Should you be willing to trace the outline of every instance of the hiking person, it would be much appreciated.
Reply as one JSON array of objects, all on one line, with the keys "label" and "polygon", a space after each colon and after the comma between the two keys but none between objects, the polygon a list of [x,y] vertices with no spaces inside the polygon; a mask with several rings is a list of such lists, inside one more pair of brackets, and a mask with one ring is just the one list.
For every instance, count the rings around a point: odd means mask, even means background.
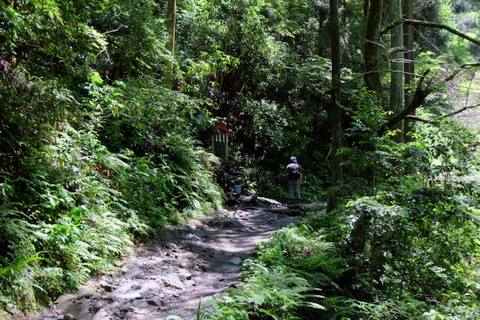
[{"label": "hiking person", "polygon": [[295,156],[292,156],[290,159],[291,162],[286,166],[286,171],[288,182],[288,186],[289,200],[291,204],[299,204],[301,199],[300,190],[300,184],[303,176],[302,172],[302,168]]}]

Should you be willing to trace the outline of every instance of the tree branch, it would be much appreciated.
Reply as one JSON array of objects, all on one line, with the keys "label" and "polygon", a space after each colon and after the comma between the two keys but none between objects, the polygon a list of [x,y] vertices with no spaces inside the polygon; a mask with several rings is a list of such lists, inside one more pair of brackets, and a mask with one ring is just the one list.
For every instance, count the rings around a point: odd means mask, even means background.
[{"label": "tree branch", "polygon": [[[439,121],[445,118],[453,116],[458,114],[469,109],[480,107],[480,103],[473,105],[465,107],[445,115],[435,120],[427,120],[422,118],[416,117],[411,115],[412,112],[423,104],[424,100],[431,92],[430,86],[431,80],[426,86],[424,90],[422,87],[425,79],[430,70],[427,70],[422,76],[419,81],[416,88],[413,98],[409,105],[399,113],[393,117],[389,120],[380,128],[379,133],[382,133],[389,129],[402,120],[407,119],[429,123],[434,123]],[[460,69],[455,72],[450,76],[443,81],[446,82],[454,78],[462,68],[465,68],[471,66],[479,66],[480,63],[467,63],[462,65]]]},{"label": "tree branch", "polygon": [[480,103],[477,103],[477,104],[469,106],[464,107],[458,110],[452,112],[448,114],[442,116],[437,119],[431,120],[412,115],[408,115],[404,118],[414,121],[422,122],[431,124],[435,124],[444,119],[458,114],[469,109],[480,107]]},{"label": "tree branch", "polygon": [[349,108],[343,105],[337,100],[336,102],[336,106],[341,110],[349,113],[353,115],[357,114],[356,113],[356,111],[351,108]]},{"label": "tree branch", "polygon": [[452,80],[462,69],[463,69],[471,67],[480,67],[480,62],[474,62],[470,63],[467,63],[463,64],[449,76],[443,81],[445,82]]},{"label": "tree branch", "polygon": [[448,114],[444,115],[437,120],[439,120],[456,115],[460,113],[469,109],[471,109],[475,108],[480,107],[480,103],[477,103],[477,104],[469,106],[464,107],[458,110],[452,112]]},{"label": "tree branch", "polygon": [[102,35],[104,35],[120,31],[124,26],[122,25],[116,29],[110,30],[102,33]]},{"label": "tree branch", "polygon": [[418,25],[436,28],[443,29],[462,38],[467,40],[480,46],[480,40],[471,37],[455,29],[445,25],[426,21],[409,19],[402,19],[391,23],[380,30],[380,34],[384,34],[396,26],[402,24],[414,25]]},{"label": "tree branch", "polygon": [[412,99],[409,105],[404,108],[404,109],[394,116],[389,120],[380,128],[379,132],[382,133],[391,128],[399,122],[406,118],[410,114],[415,110],[422,105],[425,99],[431,92],[430,86],[431,80],[426,86],[423,90],[423,84],[425,78],[431,70],[426,70],[418,81],[417,86]]},{"label": "tree branch", "polygon": [[427,119],[412,115],[409,115],[404,118],[409,120],[421,122],[432,124],[431,123],[435,122],[434,121]]}]

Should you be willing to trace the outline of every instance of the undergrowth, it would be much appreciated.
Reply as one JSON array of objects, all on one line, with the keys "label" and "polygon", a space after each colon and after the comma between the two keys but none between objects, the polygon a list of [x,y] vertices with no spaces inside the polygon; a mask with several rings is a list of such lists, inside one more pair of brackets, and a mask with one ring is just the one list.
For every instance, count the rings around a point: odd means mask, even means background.
[{"label": "undergrowth", "polygon": [[[101,127],[110,121],[118,121],[123,116],[119,113],[111,119],[89,109],[89,118],[81,123],[74,117],[68,121],[58,121],[44,130],[41,145],[29,136],[20,137],[23,153],[0,154],[1,159],[11,159],[0,166],[0,281],[0,307],[12,314],[32,311],[39,305],[43,305],[62,294],[74,290],[92,276],[108,272],[113,266],[113,262],[129,253],[136,239],[144,239],[154,234],[166,224],[179,222],[198,213],[207,213],[220,206],[223,200],[223,194],[215,182],[213,166],[219,163],[216,157],[198,145],[190,136],[190,132],[183,132],[179,129],[171,130],[171,135],[159,137],[164,132],[150,131],[151,127],[142,126],[144,135],[135,140],[137,145],[125,140],[121,142],[122,148],[114,148],[113,143],[107,143]],[[100,91],[98,78],[95,87],[89,88],[97,103],[111,106],[111,95],[121,94],[115,87]],[[176,111],[167,111],[173,113],[165,121],[182,121]],[[1,145],[10,144],[7,137],[1,137]],[[194,108],[184,108],[190,112]],[[8,157],[17,157],[15,161]],[[137,147],[140,140],[142,147]]]}]

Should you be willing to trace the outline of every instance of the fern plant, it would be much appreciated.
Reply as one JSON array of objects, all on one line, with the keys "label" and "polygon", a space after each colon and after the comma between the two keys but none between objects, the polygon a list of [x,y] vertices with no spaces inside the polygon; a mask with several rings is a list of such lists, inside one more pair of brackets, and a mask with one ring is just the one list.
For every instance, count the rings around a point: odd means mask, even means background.
[{"label": "fern plant", "polygon": [[40,252],[36,252],[31,239],[36,232],[35,226],[26,221],[25,217],[17,208],[20,204],[4,202],[0,206],[0,229],[3,236],[1,242],[3,252],[0,258],[0,295],[4,303],[10,304],[18,302],[20,307],[27,307],[35,303],[37,298],[43,290],[35,277],[38,267],[38,262],[43,259]]},{"label": "fern plant", "polygon": [[[53,144],[47,145],[43,152],[37,152],[34,156],[40,160],[30,168],[35,168],[28,179],[24,177],[19,178],[27,186],[26,190],[35,195],[24,204],[15,204],[5,201],[0,205],[0,226],[6,237],[7,251],[2,256],[0,281],[4,284],[0,290],[4,300],[24,309],[39,302],[45,302],[67,290],[75,288],[94,273],[98,273],[107,269],[118,256],[127,253],[132,245],[129,225],[120,219],[124,214],[121,204],[124,200],[121,193],[113,188],[113,184],[105,170],[113,172],[121,171],[128,167],[123,158],[113,155],[100,145],[92,132],[77,130],[65,124],[62,130],[52,137]],[[33,157],[27,161],[34,162]],[[130,220],[140,224],[138,220]]]},{"label": "fern plant", "polygon": [[301,319],[298,313],[299,309],[304,307],[308,308],[323,309],[325,308],[315,301],[324,297],[317,293],[319,289],[314,288],[308,280],[295,273],[289,268],[285,266],[277,266],[268,268],[260,264],[252,263],[254,264],[247,264],[248,269],[244,291],[248,292],[247,301],[251,306],[253,314],[261,314],[263,318],[271,318],[276,320],[287,319]]}]

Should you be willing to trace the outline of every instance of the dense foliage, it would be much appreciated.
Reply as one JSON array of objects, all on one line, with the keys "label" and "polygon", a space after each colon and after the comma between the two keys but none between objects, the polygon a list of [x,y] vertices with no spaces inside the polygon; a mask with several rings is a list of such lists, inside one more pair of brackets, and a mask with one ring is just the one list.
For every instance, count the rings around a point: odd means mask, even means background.
[{"label": "dense foliage", "polygon": [[199,101],[175,91],[167,90],[159,85],[157,74],[161,74],[165,39],[161,18],[156,18],[159,9],[154,2],[93,1],[72,3],[68,1],[15,1],[7,5],[2,3],[2,24],[8,31],[2,39],[1,107],[0,170],[1,177],[0,226],[2,235],[0,265],[0,303],[5,306],[29,309],[77,286],[93,274],[106,271],[118,257],[130,251],[134,237],[146,236],[167,223],[177,222],[197,212],[206,212],[220,205],[223,195],[214,181],[212,167],[218,160],[196,142],[195,138],[206,124],[195,119],[206,112]]},{"label": "dense foliage", "polygon": [[[471,146],[477,137],[470,131],[460,128],[454,123],[417,126],[418,139],[414,142],[399,145],[385,137],[382,143],[383,149],[368,156],[369,161],[354,160],[361,167],[369,167],[374,160],[379,172],[375,172],[375,186],[359,188],[335,211],[327,213],[323,205],[311,205],[303,207],[306,217],[300,224],[277,232],[268,243],[258,245],[257,257],[245,263],[245,287],[240,291],[233,290],[222,300],[211,300],[214,312],[205,312],[202,319],[477,319],[480,305],[478,286],[479,228],[477,154]],[[377,139],[362,130],[362,139]],[[409,166],[420,170],[399,172]],[[302,291],[300,298],[294,295]],[[281,297],[289,297],[288,303]]]},{"label": "dense foliage", "polygon": [[[190,0],[178,2],[175,56],[169,55],[169,36],[166,25],[168,1],[140,0],[14,0],[0,3],[0,304],[0,309],[28,311],[77,286],[91,276],[109,269],[115,259],[128,253],[136,239],[149,237],[161,227],[221,206],[224,192],[215,180],[233,165],[249,174],[247,190],[285,201],[284,166],[291,154],[297,155],[306,171],[302,189],[304,199],[315,201],[334,194],[340,199],[332,212],[311,205],[304,223],[277,233],[271,243],[261,246],[258,258],[247,262],[245,289],[215,303],[216,313],[205,314],[205,318],[242,319],[356,318],[391,319],[477,317],[478,188],[475,174],[477,135],[454,120],[458,109],[467,110],[478,105],[479,84],[477,78],[479,4],[472,0],[411,1],[414,23],[413,49],[391,48],[388,9],[373,17],[374,1],[340,1],[340,57],[332,57],[329,3],[324,0]],[[412,106],[403,98],[404,86],[394,96],[394,64],[399,50],[415,55],[401,60],[406,66],[412,58],[416,61],[413,82],[404,84],[415,107],[398,120],[394,102]],[[231,130],[230,161],[223,163],[208,149],[211,129],[216,117],[225,118]],[[334,155],[342,157],[343,180],[330,182],[333,142],[330,114],[337,105],[341,110],[342,145]],[[331,88],[334,58],[341,59],[341,88]],[[172,86],[167,80],[171,61],[174,65]],[[414,130],[400,121],[416,119]],[[335,89],[341,93],[335,103],[330,100]],[[373,42],[375,55],[364,52]]]}]

